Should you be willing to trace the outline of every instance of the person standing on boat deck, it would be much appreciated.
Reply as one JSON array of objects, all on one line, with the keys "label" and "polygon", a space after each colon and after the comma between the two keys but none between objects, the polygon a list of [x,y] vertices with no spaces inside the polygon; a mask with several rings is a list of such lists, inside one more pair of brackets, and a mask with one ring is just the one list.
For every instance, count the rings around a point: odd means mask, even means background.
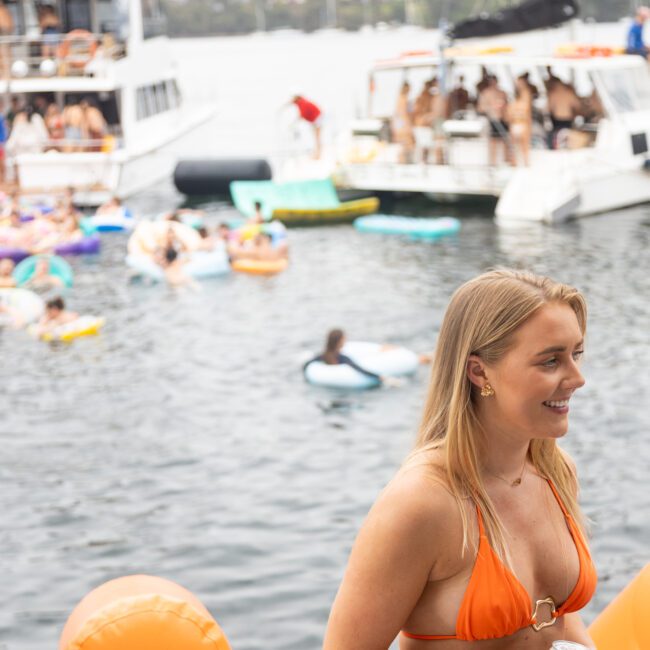
[{"label": "person standing on boat deck", "polygon": [[471,103],[469,93],[464,85],[464,76],[460,74],[456,85],[449,94],[449,112],[452,118],[457,111],[466,111]]},{"label": "person standing on boat deck", "polygon": [[81,141],[84,135],[83,131],[84,121],[84,116],[81,107],[73,100],[69,100],[63,110],[62,114],[64,125],[65,139],[64,152],[74,152],[81,151]]},{"label": "person standing on boat deck", "polygon": [[[13,35],[14,31],[14,24],[13,17],[5,2],[0,0],[0,37],[7,37]],[[9,68],[11,61],[11,53],[9,44],[5,43],[0,43],[0,73],[3,79],[7,78],[9,75]]]},{"label": "person standing on boat deck", "polygon": [[626,54],[636,54],[642,56],[647,59],[649,58],[649,51],[643,40],[643,30],[645,22],[650,16],[650,9],[647,7],[639,7],[636,11],[634,19],[628,31],[627,37],[626,50]]},{"label": "person standing on boat deck", "polygon": [[0,183],[4,183],[6,173],[5,166],[6,156],[5,147],[8,136],[7,122],[4,115],[4,104],[0,100]]},{"label": "person standing on boat deck", "polygon": [[96,105],[92,98],[84,97],[79,104],[83,115],[83,129],[85,137],[93,143],[87,148],[91,151],[100,151],[102,146],[101,142],[107,133],[107,123],[102,113]]},{"label": "person standing on boat deck", "polygon": [[558,79],[558,80],[551,84],[548,90],[548,109],[552,125],[552,130],[550,136],[550,140],[551,148],[557,148],[557,138],[560,131],[572,128],[574,119],[582,111],[582,103],[572,86]]},{"label": "person standing on boat deck", "polygon": [[520,76],[515,83],[515,98],[508,105],[506,114],[509,127],[509,131],[513,146],[513,161],[517,164],[517,153],[520,153],[524,166],[529,166],[529,155],[532,130],[532,98],[527,81],[524,77]]},{"label": "person standing on boat deck", "polygon": [[405,163],[410,161],[413,148],[415,143],[414,139],[411,106],[409,100],[409,95],[411,87],[407,81],[404,81],[400,90],[391,122],[392,140],[402,146],[399,155],[399,163]]},{"label": "person standing on boat deck", "polygon": [[489,150],[489,164],[493,166],[497,164],[498,150],[502,149],[505,161],[510,161],[508,142],[509,133],[507,124],[505,120],[508,101],[506,93],[498,86],[498,81],[496,75],[489,75],[488,84],[480,94],[477,101],[477,112],[487,117],[490,127]]},{"label": "person standing on boat deck", "polygon": [[294,94],[293,98],[290,102],[298,108],[300,118],[309,123],[312,127],[314,135],[315,145],[313,158],[317,160],[321,157],[321,139],[322,113],[321,109],[314,103],[308,100],[299,94]]},{"label": "person standing on boat deck", "polygon": [[416,99],[413,105],[412,116],[413,125],[416,127],[423,126],[431,126],[431,120],[432,89],[436,83],[436,79],[434,78],[425,81],[422,90]]},{"label": "person standing on boat deck", "polygon": [[561,639],[595,647],[578,613],[595,593],[597,577],[587,544],[584,520],[578,501],[578,479],[574,463],[556,442],[568,432],[569,399],[585,382],[580,370],[586,327],[586,305],[583,296],[573,287],[523,271],[500,269],[483,274],[465,283],[453,294],[440,328],[425,407],[415,448],[372,506],[351,551],[348,566],[331,610],[323,650],[386,650],[399,634],[399,650],[523,650],[550,650],[551,643]]},{"label": "person standing on boat deck", "polygon": [[60,38],[61,30],[61,25],[55,7],[51,4],[44,4],[39,8],[38,15],[39,25],[41,32],[42,42],[41,53],[44,58],[55,57]]}]

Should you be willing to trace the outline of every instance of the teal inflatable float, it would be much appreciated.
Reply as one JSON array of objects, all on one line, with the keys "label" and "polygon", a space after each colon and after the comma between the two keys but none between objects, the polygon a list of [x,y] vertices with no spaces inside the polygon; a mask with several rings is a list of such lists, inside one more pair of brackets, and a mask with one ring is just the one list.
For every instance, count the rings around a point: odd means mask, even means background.
[{"label": "teal inflatable float", "polygon": [[55,255],[35,255],[27,258],[20,262],[13,271],[13,276],[18,286],[24,286],[39,275],[50,276],[54,276],[60,279],[64,287],[71,287],[73,283],[73,271],[67,261],[60,257]]},{"label": "teal inflatable float", "polygon": [[354,222],[355,228],[361,232],[408,236],[412,238],[433,239],[458,233],[461,227],[461,222],[453,217],[427,218],[386,215],[374,215],[357,218]]}]

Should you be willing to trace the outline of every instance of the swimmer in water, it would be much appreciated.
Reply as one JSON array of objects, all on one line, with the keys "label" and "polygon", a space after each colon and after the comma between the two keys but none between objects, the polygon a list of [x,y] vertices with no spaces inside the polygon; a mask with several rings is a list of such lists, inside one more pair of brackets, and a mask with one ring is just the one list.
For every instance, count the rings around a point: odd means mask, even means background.
[{"label": "swimmer in water", "polygon": [[12,288],[16,286],[16,282],[12,275],[13,271],[15,267],[15,263],[10,258],[0,259],[0,288]]},{"label": "swimmer in water", "polygon": [[66,310],[64,301],[60,296],[47,301],[44,315],[41,318],[35,329],[36,336],[43,336],[44,334],[52,332],[61,326],[69,323],[80,317],[77,313]]},{"label": "swimmer in water", "polygon": [[373,379],[377,380],[380,384],[396,386],[402,384],[399,380],[395,378],[380,375],[367,370],[358,365],[349,357],[341,353],[346,341],[345,333],[340,329],[333,329],[328,333],[324,352],[305,363],[303,367],[303,372],[307,369],[308,365],[315,362],[321,362],[330,365],[348,365],[358,372]]}]

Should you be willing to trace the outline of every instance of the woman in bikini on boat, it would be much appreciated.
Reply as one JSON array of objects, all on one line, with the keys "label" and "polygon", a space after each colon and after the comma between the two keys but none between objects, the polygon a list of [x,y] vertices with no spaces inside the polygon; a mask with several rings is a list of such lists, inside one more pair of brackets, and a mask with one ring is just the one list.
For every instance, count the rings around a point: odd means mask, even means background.
[{"label": "woman in bikini on boat", "polygon": [[532,96],[529,84],[526,78],[523,75],[517,78],[515,85],[515,99],[508,104],[506,113],[510,136],[514,147],[514,161],[518,160],[520,154],[524,166],[528,166],[532,131]]},{"label": "woman in bikini on boat", "polygon": [[324,650],[375,650],[388,648],[399,634],[400,650],[457,650],[476,647],[485,650],[547,650],[559,638],[594,647],[578,613],[592,597],[597,580],[586,542],[584,523],[577,500],[578,483],[574,463],[556,443],[568,430],[569,399],[585,383],[580,370],[586,324],[586,306],[582,295],[571,287],[528,273],[503,269],[486,273],[464,284],[453,295],[439,334],[426,406],[415,450],[375,503],[359,533],[330,616]]}]

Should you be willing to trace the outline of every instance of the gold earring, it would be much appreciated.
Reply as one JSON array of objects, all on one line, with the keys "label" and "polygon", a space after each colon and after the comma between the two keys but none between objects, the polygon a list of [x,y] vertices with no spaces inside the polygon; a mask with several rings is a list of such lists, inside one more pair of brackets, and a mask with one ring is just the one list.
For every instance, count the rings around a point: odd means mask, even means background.
[{"label": "gold earring", "polygon": [[486,383],[481,389],[481,393],[480,393],[482,397],[489,397],[494,395],[495,394],[494,390],[489,383]]}]

